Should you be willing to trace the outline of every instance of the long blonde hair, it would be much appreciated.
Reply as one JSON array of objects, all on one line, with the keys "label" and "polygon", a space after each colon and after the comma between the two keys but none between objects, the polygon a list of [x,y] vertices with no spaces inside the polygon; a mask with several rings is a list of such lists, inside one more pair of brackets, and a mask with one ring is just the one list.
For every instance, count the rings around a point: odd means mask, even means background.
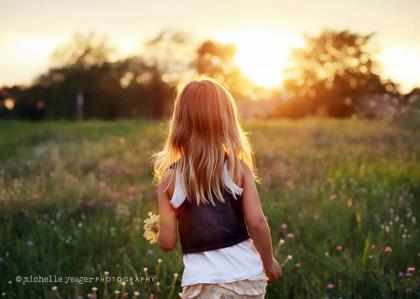
[{"label": "long blonde hair", "polygon": [[238,119],[236,103],[229,91],[217,82],[211,79],[193,80],[184,87],[175,100],[173,113],[169,125],[169,131],[163,150],[153,155],[155,182],[160,183],[167,174],[171,166],[176,162],[175,167],[185,183],[186,196],[190,200],[195,199],[197,204],[210,202],[214,205],[214,197],[224,203],[222,192],[224,186],[222,174],[226,155],[228,172],[235,182],[241,180],[241,160],[245,163],[254,174],[253,160],[251,147]]}]

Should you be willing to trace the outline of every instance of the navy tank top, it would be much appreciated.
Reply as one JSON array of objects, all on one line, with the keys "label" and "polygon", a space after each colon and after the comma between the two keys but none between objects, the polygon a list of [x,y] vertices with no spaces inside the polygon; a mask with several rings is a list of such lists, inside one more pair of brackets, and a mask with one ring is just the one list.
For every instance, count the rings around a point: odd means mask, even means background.
[{"label": "navy tank top", "polygon": [[[176,213],[178,222],[178,231],[183,253],[194,253],[218,249],[226,247],[232,246],[250,238],[243,213],[243,206],[242,194],[233,196],[232,191],[225,186],[222,193],[225,202],[223,203],[216,199],[214,201],[215,205],[210,203],[198,205],[195,199],[189,200],[186,198],[180,206],[176,209]],[[174,164],[170,168],[176,168]]]}]

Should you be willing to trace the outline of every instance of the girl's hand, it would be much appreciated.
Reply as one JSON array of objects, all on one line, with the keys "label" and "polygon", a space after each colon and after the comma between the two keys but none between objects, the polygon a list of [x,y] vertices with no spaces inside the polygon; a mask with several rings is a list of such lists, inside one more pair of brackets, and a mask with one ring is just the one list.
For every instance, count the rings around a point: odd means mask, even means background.
[{"label": "girl's hand", "polygon": [[275,259],[273,259],[271,263],[269,265],[265,266],[264,266],[267,277],[268,275],[269,281],[274,281],[278,279],[282,276],[282,269],[277,260]]}]

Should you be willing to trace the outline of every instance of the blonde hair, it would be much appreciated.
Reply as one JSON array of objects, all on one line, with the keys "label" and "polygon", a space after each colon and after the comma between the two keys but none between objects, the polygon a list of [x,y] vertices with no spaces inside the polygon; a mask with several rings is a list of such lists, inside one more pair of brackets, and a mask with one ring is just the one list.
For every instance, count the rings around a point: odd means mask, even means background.
[{"label": "blonde hair", "polygon": [[241,160],[245,163],[254,175],[254,171],[251,147],[238,119],[236,103],[229,91],[217,82],[211,79],[192,80],[184,87],[175,100],[173,113],[169,125],[169,131],[163,150],[153,155],[155,181],[160,183],[168,173],[171,166],[176,162],[175,168],[179,171],[180,175],[185,183],[185,189],[189,200],[195,199],[198,204],[211,202],[214,206],[214,197],[223,202],[222,190],[224,189],[222,174],[226,154],[228,172],[234,181],[241,181]]}]

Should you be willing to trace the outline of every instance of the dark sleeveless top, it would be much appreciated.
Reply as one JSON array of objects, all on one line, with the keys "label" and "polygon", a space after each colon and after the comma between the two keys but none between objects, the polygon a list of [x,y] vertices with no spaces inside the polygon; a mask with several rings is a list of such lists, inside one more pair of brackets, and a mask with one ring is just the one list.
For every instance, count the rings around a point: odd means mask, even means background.
[{"label": "dark sleeveless top", "polygon": [[178,222],[178,231],[181,243],[183,253],[194,253],[218,249],[235,245],[249,238],[248,232],[244,217],[242,205],[242,195],[235,194],[236,198],[225,188],[222,192],[225,204],[216,199],[214,201],[215,205],[210,203],[206,204],[201,203],[198,206],[195,199],[189,200],[186,198],[182,204],[176,209],[176,213]]}]

